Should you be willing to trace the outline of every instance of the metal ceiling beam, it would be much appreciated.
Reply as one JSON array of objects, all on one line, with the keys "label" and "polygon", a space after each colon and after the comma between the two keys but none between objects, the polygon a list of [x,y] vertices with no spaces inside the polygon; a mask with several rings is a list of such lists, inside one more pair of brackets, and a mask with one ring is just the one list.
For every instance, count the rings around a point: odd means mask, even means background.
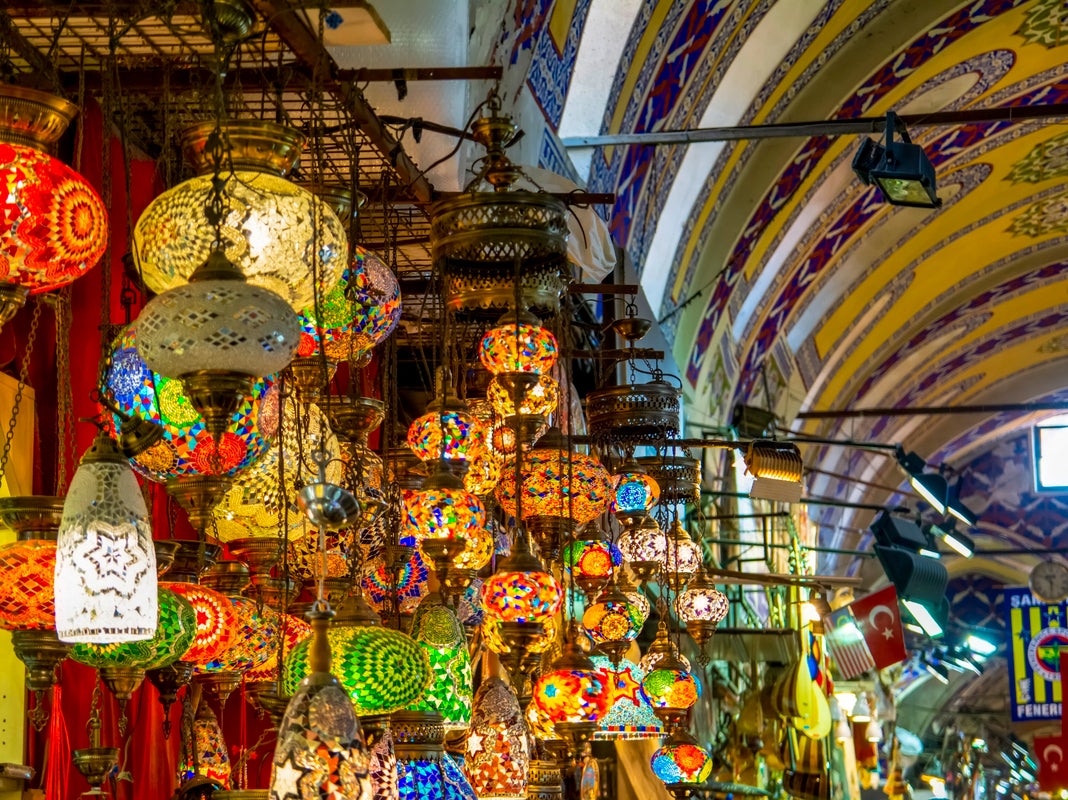
[{"label": "metal ceiling beam", "polygon": [[433,188],[408,155],[401,144],[385,127],[355,83],[338,77],[341,72],[333,58],[295,10],[287,6],[283,0],[250,0],[257,12],[288,47],[314,74],[318,73],[333,86],[330,90],[346,103],[359,128],[375,147],[389,160],[403,183],[416,198],[429,203],[433,196]]},{"label": "metal ceiling beam", "polygon": [[[796,415],[796,419],[847,419],[851,418],[938,415],[1017,413],[1025,414],[1046,411],[1068,411],[1068,401],[1038,401],[1027,403],[983,404],[951,406],[876,407],[870,408],[814,410],[800,412]],[[805,436],[795,440],[801,442],[806,441]],[[841,442],[825,442],[832,445]]]},{"label": "metal ceiling beam", "polygon": [[56,88],[60,87],[59,77],[54,65],[28,41],[18,29],[8,11],[0,11],[0,38],[20,57],[27,62],[40,77]]},{"label": "metal ceiling beam", "polygon": [[[690,144],[705,142],[734,141],[779,138],[879,134],[885,131],[886,117],[863,117],[854,119],[815,121],[668,131],[565,137],[560,141],[568,148],[620,145],[637,145],[648,146]],[[954,110],[921,114],[898,115],[907,128],[930,127],[1068,117],[1068,104],[1047,104],[1043,105]]]}]

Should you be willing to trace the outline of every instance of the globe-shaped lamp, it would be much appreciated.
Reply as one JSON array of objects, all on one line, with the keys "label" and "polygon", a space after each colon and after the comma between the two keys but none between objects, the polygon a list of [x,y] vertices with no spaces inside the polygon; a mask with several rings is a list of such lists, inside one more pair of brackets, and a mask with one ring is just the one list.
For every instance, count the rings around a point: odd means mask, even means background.
[{"label": "globe-shaped lamp", "polygon": [[169,590],[161,588],[158,592],[159,618],[155,632],[149,640],[103,644],[77,643],[71,651],[72,659],[88,666],[99,668],[129,668],[143,670],[159,668],[181,659],[192,645],[196,635],[196,614],[191,604],[182,597]]},{"label": "globe-shaped lamp", "polygon": [[592,604],[587,607],[582,618],[582,623],[586,632],[597,647],[608,654],[617,663],[641,631],[644,623],[641,608],[633,603],[614,583],[603,591]]},{"label": "globe-shaped lamp", "polygon": [[108,239],[108,219],[105,205],[88,181],[49,153],[77,112],[76,107],[60,98],[28,88],[0,84],[0,183],[6,188],[0,197],[0,324],[9,320],[24,302],[28,293],[46,292],[64,286],[94,267],[104,254]]},{"label": "globe-shaped lamp", "polygon": [[579,538],[565,545],[561,554],[563,563],[574,582],[590,597],[605,586],[611,578],[616,568],[622,564],[623,558],[618,547],[606,539],[602,531],[598,529],[590,530],[592,526],[588,526],[587,531]]},{"label": "globe-shaped lamp", "polygon": [[530,373],[534,375],[541,375],[549,372],[555,364],[559,355],[559,347],[551,331],[541,326],[536,317],[528,313],[520,312],[505,315],[496,325],[484,334],[479,347],[479,358],[484,367],[494,375],[513,373]]},{"label": "globe-shaped lamp", "polygon": [[21,539],[0,546],[0,628],[10,631],[21,630],[46,630],[55,628],[55,609],[53,584],[56,558],[56,542],[44,539]]},{"label": "globe-shaped lamp", "polygon": [[[328,204],[307,190],[282,177],[299,155],[304,138],[294,130],[262,121],[247,120],[230,122],[224,129],[234,170],[224,176],[223,196],[228,208],[221,230],[226,255],[249,282],[279,296],[296,311],[313,306],[316,293],[324,293],[337,284],[344,270],[348,248],[344,227]],[[211,159],[207,157],[209,136],[215,124],[209,121],[185,132],[185,145],[201,173],[157,196],[142,213],[134,228],[133,249],[148,288],[160,295],[185,284],[212,250],[215,237],[214,227],[208,220],[206,211],[213,184]]]},{"label": "globe-shaped lamp", "polygon": [[692,540],[681,522],[677,520],[673,525],[667,543],[667,555],[664,567],[664,571],[673,590],[679,591],[697,571],[702,563],[702,554],[699,545]]},{"label": "globe-shaped lamp", "polygon": [[654,773],[660,780],[669,786],[679,784],[702,784],[712,775],[713,765],[711,757],[684,729],[680,728],[675,731],[664,745],[656,750],[651,759],[651,766]]},{"label": "globe-shaped lamp", "polygon": [[195,664],[206,662],[216,658],[232,646],[240,630],[238,614],[230,600],[226,595],[207,587],[192,583],[180,582],[162,582],[160,586],[177,594],[189,602],[194,611],[196,624],[194,641],[182,658]]},{"label": "globe-shaped lamp", "polygon": [[591,659],[609,690],[610,696],[608,711],[600,721],[598,730],[593,737],[599,740],[661,738],[664,734],[663,725],[641,692],[641,684],[646,674],[637,665],[625,659],[615,664],[607,656],[593,655]]},{"label": "globe-shaped lamp", "polygon": [[433,712],[441,715],[444,726],[449,730],[466,728],[471,721],[473,682],[471,659],[462,627],[453,612],[443,603],[440,595],[427,595],[419,605],[412,620],[411,635],[426,654],[431,672],[431,681],[422,698],[409,706],[409,710]]},{"label": "globe-shaped lamp", "polygon": [[613,492],[609,510],[625,524],[628,520],[645,516],[658,502],[660,494],[659,484],[649,475],[641,471],[637,464],[630,463],[620,472],[612,476],[613,484]]},{"label": "globe-shaped lamp", "polygon": [[656,668],[646,674],[641,686],[643,695],[658,716],[670,725],[680,725],[687,713],[697,702],[701,695],[700,683],[694,674],[679,660],[669,655],[656,664]]},{"label": "globe-shaped lamp", "polygon": [[727,596],[716,588],[702,566],[675,600],[676,613],[686,625],[687,632],[701,649],[710,640],[718,625],[727,615],[730,605]]}]

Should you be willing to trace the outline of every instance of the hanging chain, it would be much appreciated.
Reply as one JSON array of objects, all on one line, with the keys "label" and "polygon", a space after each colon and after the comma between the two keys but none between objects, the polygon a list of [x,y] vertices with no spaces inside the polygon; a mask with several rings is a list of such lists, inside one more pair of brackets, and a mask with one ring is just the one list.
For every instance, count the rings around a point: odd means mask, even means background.
[{"label": "hanging chain", "polygon": [[68,452],[74,442],[73,398],[70,359],[70,335],[72,323],[72,314],[70,286],[59,290],[54,308],[56,332],[57,411],[58,422],[57,459],[55,486],[55,494],[62,497],[66,494],[68,475]]},{"label": "hanging chain", "polygon": [[4,478],[9,459],[29,370],[30,362],[37,335],[41,313],[42,305],[40,300],[35,299],[33,314],[20,368],[18,382],[14,399],[11,418],[5,436],[2,452],[0,452],[0,481]]}]

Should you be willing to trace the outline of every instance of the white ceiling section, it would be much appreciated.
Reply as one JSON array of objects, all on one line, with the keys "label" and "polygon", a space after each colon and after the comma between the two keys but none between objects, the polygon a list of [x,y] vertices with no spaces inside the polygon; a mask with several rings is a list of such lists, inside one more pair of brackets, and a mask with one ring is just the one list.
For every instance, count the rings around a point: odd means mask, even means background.
[{"label": "white ceiling section", "polygon": [[[371,46],[345,46],[327,48],[342,69],[377,68],[452,67],[468,65],[469,0],[379,0],[372,5],[390,31],[391,43]],[[412,81],[407,83],[407,97],[400,102],[393,82],[372,82],[363,89],[367,99],[381,116],[417,117],[459,129],[464,126],[469,114],[466,81]],[[407,133],[402,143],[417,165],[424,168],[448,154],[456,144],[455,138],[425,131],[419,144]],[[427,173],[434,187],[443,190],[457,190],[461,183],[457,159],[451,159]]]}]

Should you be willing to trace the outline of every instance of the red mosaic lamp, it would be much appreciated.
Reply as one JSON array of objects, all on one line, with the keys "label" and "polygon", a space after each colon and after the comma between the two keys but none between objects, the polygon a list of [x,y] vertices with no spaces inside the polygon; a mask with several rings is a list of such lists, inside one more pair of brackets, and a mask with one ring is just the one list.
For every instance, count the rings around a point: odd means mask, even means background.
[{"label": "red mosaic lamp", "polygon": [[0,84],[0,183],[6,188],[0,195],[0,324],[9,320],[26,301],[27,295],[51,291],[68,284],[98,264],[105,251],[109,227],[106,209],[99,195],[82,176],[49,154],[78,111],[76,106],[62,99],[37,90]]}]

